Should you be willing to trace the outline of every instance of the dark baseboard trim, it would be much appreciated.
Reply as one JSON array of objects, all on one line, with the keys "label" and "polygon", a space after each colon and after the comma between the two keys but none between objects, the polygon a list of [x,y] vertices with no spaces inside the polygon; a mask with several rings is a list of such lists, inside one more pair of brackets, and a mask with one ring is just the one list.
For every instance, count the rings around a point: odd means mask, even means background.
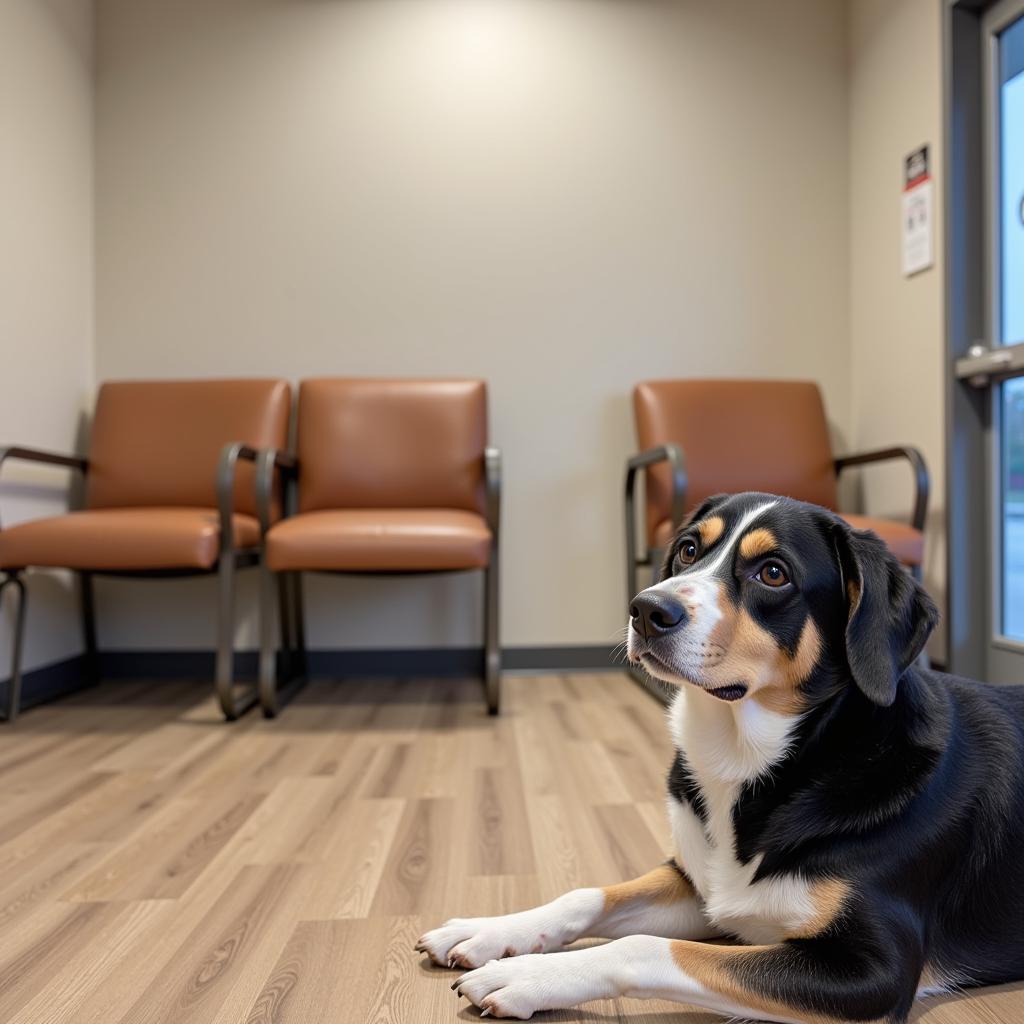
[{"label": "dark baseboard trim", "polygon": [[[383,650],[311,650],[308,657],[311,676],[334,678],[377,676],[444,677],[482,674],[483,649],[466,647]],[[213,650],[117,650],[100,652],[101,680],[178,679],[213,680],[215,661]],[[612,647],[600,645],[541,647],[511,647],[503,650],[503,668],[508,671],[559,672],[584,671],[624,671],[624,665],[612,658]],[[28,708],[85,689],[85,656],[79,655],[24,673],[21,708]],[[257,651],[247,650],[236,654],[236,671],[239,679],[254,679],[257,671]],[[7,681],[0,683],[0,706],[6,706]]]},{"label": "dark baseboard trim", "polygon": [[[100,656],[100,675],[103,680],[172,679],[182,680],[197,679],[213,680],[215,670],[215,653],[211,650],[157,650],[101,651]],[[255,680],[258,664],[256,651],[241,651],[236,653],[235,668],[239,679]]]},{"label": "dark baseboard trim", "polygon": [[513,647],[504,649],[502,663],[504,669],[515,671],[625,671],[624,662],[613,658],[613,647],[609,645],[579,645],[575,646],[533,647]]},{"label": "dark baseboard trim", "polygon": [[[58,662],[27,671],[22,675],[22,692],[20,706],[23,710],[78,691],[85,687],[85,658],[80,654]],[[8,694],[9,680],[4,680],[0,685],[0,706],[6,708]]]},{"label": "dark baseboard trim", "polygon": [[[451,676],[480,674],[482,670],[483,648],[447,648],[395,649],[389,650],[329,649],[309,650],[310,675],[333,677],[366,676]],[[101,675],[107,679],[137,679],[141,678],[208,679],[213,676],[215,657],[212,651],[178,650],[171,651],[138,650],[101,652]],[[590,645],[557,647],[511,647],[503,650],[503,668],[512,671],[622,670],[623,666],[613,661],[611,646]],[[236,670],[240,678],[255,678],[257,666],[256,651],[241,651],[236,656]]]},{"label": "dark baseboard trim", "polygon": [[385,676],[457,676],[482,674],[483,658],[482,648],[426,648],[390,650],[309,650],[308,657],[310,674],[315,677]]},{"label": "dark baseboard trim", "polygon": [[[308,653],[312,676],[335,678],[377,676],[458,676],[482,674],[482,648],[428,648],[389,650],[313,650]],[[213,651],[191,650],[104,651],[99,655],[102,680],[176,679],[213,680],[215,656]],[[503,649],[503,669],[516,672],[628,671],[624,662],[612,658],[612,647],[600,645],[513,647]],[[85,689],[85,656],[79,655],[26,672],[23,677],[21,707],[25,709]],[[254,679],[257,671],[257,652],[244,650],[236,655],[236,668],[239,678]],[[6,707],[8,682],[0,682],[0,707]],[[944,666],[933,664],[934,671],[945,671]]]}]

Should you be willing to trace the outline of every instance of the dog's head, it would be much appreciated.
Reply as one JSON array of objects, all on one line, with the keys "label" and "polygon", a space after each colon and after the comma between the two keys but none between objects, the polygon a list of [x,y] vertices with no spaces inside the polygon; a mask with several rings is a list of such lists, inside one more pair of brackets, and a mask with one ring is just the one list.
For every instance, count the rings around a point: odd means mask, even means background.
[{"label": "dog's head", "polygon": [[934,604],[873,533],[855,530],[826,509],[767,494],[749,493],[711,497],[680,528],[668,549],[659,582],[638,594],[630,608],[628,656],[652,675],[670,683],[697,687],[715,699],[729,702],[754,699],[778,712],[795,713],[851,684],[877,705],[891,705],[902,675],[919,654],[938,617]]}]

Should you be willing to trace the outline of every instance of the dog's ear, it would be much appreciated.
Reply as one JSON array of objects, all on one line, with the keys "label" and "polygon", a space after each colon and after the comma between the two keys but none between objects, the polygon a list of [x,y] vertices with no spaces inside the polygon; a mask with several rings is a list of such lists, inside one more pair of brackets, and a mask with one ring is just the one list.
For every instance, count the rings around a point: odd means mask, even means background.
[{"label": "dog's ear", "polygon": [[921,652],[939,617],[937,608],[918,582],[900,565],[877,535],[869,531],[855,531],[841,522],[834,526],[833,537],[845,593],[847,616],[845,635],[847,660],[854,683],[872,702],[887,707],[895,700],[899,680]]},{"label": "dog's ear", "polygon": [[678,526],[665,550],[661,566],[660,579],[664,580],[670,577],[676,541],[683,532],[692,524],[704,518],[718,505],[725,501],[731,495],[722,493],[710,496],[690,512]]}]

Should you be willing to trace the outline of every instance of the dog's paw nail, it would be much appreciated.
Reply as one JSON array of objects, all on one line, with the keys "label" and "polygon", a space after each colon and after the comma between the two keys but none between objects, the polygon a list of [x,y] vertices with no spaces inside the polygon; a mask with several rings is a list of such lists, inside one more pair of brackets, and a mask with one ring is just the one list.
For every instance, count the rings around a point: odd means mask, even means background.
[{"label": "dog's paw nail", "polygon": [[490,1016],[492,1011],[488,1008],[484,1008],[479,1015],[482,1017]]}]

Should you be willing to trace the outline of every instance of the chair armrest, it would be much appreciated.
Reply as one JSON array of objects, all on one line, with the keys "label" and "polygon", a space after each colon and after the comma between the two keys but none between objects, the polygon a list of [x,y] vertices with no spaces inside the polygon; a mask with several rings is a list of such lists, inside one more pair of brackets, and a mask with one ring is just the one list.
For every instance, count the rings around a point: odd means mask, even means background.
[{"label": "chair armrest", "polygon": [[[275,468],[284,479],[295,479],[298,474],[298,461],[296,457],[281,449],[265,448],[258,453],[256,476],[256,499],[258,515],[262,534],[265,535],[271,525],[271,509]],[[286,514],[282,503],[282,515]]]},{"label": "chair armrest", "polygon": [[910,525],[922,532],[924,528],[930,489],[930,476],[924,457],[917,448],[910,446],[899,446],[886,449],[848,455],[835,459],[834,465],[837,475],[848,467],[889,461],[902,458],[908,461],[914,474],[915,482],[915,501]]},{"label": "chair armrest", "polygon": [[493,535],[493,546],[497,546],[500,523],[501,477],[501,453],[499,449],[494,447],[487,447],[484,453],[486,505],[486,518]]},{"label": "chair armrest", "polygon": [[51,452],[19,446],[0,447],[0,467],[9,459],[58,466],[77,470],[84,475],[88,473],[88,461],[83,457]]},{"label": "chair armrest", "polygon": [[242,442],[228,442],[222,449],[218,464],[216,484],[220,524],[220,558],[233,555],[235,549],[233,524],[235,483],[237,464],[240,459],[255,463],[258,455],[256,450]]},{"label": "chair armrest", "polygon": [[88,461],[83,457],[51,452],[18,446],[11,446],[7,447],[0,447],[0,465],[8,459],[14,459],[39,463],[50,464],[73,468],[85,473],[88,468]]},{"label": "chair armrest", "polygon": [[[672,480],[671,514],[673,526],[678,526],[682,520],[685,512],[685,497],[687,486],[687,480],[684,455],[681,448],[677,444],[668,443],[631,456],[626,463],[627,468],[625,486],[627,510],[627,518],[632,521],[636,473],[641,470],[664,461],[669,462]],[[632,531],[629,536],[634,537]]]}]

